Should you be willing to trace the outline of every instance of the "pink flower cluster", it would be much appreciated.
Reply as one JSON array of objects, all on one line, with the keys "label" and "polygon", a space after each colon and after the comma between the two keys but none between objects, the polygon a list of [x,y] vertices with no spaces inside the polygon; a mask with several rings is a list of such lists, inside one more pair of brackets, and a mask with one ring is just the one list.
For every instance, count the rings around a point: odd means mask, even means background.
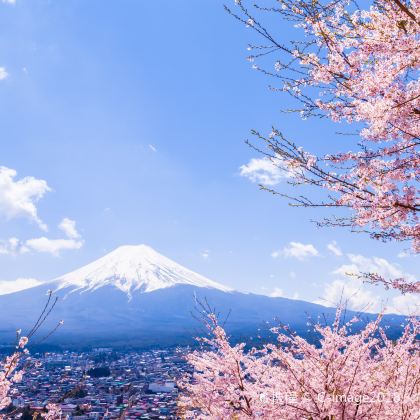
[{"label": "pink flower cluster", "polygon": [[47,420],[58,420],[62,418],[62,413],[61,408],[59,404],[54,404],[50,403],[46,405],[47,412],[41,414],[42,418],[43,418]]},{"label": "pink flower cluster", "polygon": [[[417,187],[420,174],[420,157],[418,149],[420,134],[420,48],[419,23],[409,15],[419,16],[420,1],[414,0],[406,11],[393,1],[379,1],[367,11],[356,10],[352,14],[343,7],[335,7],[334,12],[323,18],[319,16],[305,16],[305,30],[316,38],[318,43],[326,52],[322,59],[315,60],[302,52],[301,64],[309,67],[308,84],[322,87],[322,99],[316,101],[317,106],[324,111],[335,121],[362,122],[365,126],[360,133],[365,142],[361,151],[337,154],[330,157],[330,161],[347,168],[339,182],[349,182],[357,188],[357,193],[342,190],[339,184],[338,189],[342,193],[338,203],[352,208],[356,214],[354,221],[358,226],[371,225],[382,231],[378,234],[399,240],[412,239],[414,252],[420,252],[420,228],[418,217],[420,206]],[[338,190],[335,181],[324,183],[326,188]]]},{"label": "pink flower cluster", "polygon": [[315,325],[315,332],[320,338],[320,346],[311,344],[284,327],[274,330],[278,335],[278,344],[267,344],[260,348],[253,348],[246,352],[244,344],[231,345],[224,329],[220,327],[212,314],[209,318],[210,338],[202,339],[204,347],[188,356],[188,360],[194,369],[192,376],[186,376],[180,385],[183,392],[179,404],[181,417],[194,419],[258,418],[291,420],[312,419],[416,419],[420,410],[420,367],[419,344],[415,337],[419,332],[419,323],[413,319],[405,328],[402,337],[394,342],[388,339],[384,331],[379,326],[380,316],[375,322],[371,322],[354,335],[349,332],[358,320],[354,319],[344,324],[340,322],[342,312],[338,309],[334,324],[330,326]]},{"label": "pink flower cluster", "polygon": [[[0,364],[0,410],[5,408],[10,405],[11,401],[9,394],[12,384],[22,381],[23,370],[17,371],[16,370],[20,360],[22,352],[16,351],[11,355],[6,357]],[[23,349],[28,341],[27,337],[20,337],[17,348],[19,349]]]},{"label": "pink flower cluster", "polygon": [[[19,362],[21,361],[22,355],[28,354],[27,348],[25,348],[29,340],[28,337],[24,336],[20,337],[21,330],[17,330],[17,334],[18,338],[16,350],[12,355],[5,358],[0,364],[0,410],[8,407],[12,402],[10,395],[12,384],[21,382],[22,379],[25,372],[23,368],[18,369]],[[42,417],[48,420],[56,420],[61,419],[61,409],[60,405],[49,403],[47,406],[47,413],[41,413],[41,417]],[[4,418],[0,413],[0,420]]]},{"label": "pink flower cluster", "polygon": [[[265,63],[269,55],[276,55],[274,73],[259,65],[257,69],[283,83],[282,90],[293,97],[300,106],[289,111],[299,111],[303,117],[327,117],[336,122],[345,121],[352,124],[358,135],[353,150],[337,152],[328,155],[313,157],[290,142],[270,138],[265,140],[270,151],[264,153],[280,159],[293,170],[297,185],[317,186],[330,191],[325,201],[317,202],[299,196],[293,203],[298,205],[348,209],[349,216],[328,218],[323,224],[349,227],[353,230],[369,232],[373,238],[384,240],[411,241],[413,252],[420,252],[420,226],[419,219],[420,203],[418,183],[420,178],[420,0],[375,0],[367,10],[358,9],[357,3],[346,0],[278,0],[271,7],[245,6],[245,0],[237,4],[238,13],[228,9],[229,13],[242,22],[253,18],[253,30],[267,43],[252,45],[248,48],[255,50],[252,61]],[[296,40],[277,39],[276,28],[264,25],[264,16],[271,13],[274,19],[269,21],[271,26],[279,17],[297,27]],[[342,146],[334,144],[329,148],[339,150]]]}]

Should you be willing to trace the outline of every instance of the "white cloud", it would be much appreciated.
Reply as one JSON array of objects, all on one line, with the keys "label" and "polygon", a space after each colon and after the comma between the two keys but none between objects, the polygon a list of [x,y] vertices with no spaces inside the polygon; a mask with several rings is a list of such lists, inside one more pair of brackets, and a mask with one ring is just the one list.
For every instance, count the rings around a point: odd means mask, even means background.
[{"label": "white cloud", "polygon": [[15,180],[17,173],[15,170],[5,167],[0,167],[0,216],[8,220],[19,217],[25,217],[37,223],[42,230],[47,230],[47,226],[42,222],[37,213],[36,202],[43,197],[45,193],[51,191],[46,181],[32,177],[25,177],[19,180]]},{"label": "white cloud", "polygon": [[404,295],[400,295],[393,298],[391,305],[387,308],[387,312],[401,314],[417,316],[420,314],[420,296],[412,294],[406,294]]},{"label": "white cloud", "polygon": [[13,254],[19,253],[21,245],[19,239],[14,237],[12,237],[6,240],[0,240],[0,255],[4,255]]},{"label": "white cloud", "polygon": [[45,253],[49,253],[54,256],[58,256],[62,250],[75,250],[80,249],[83,245],[83,240],[67,239],[51,239],[44,237],[39,238],[30,239],[25,242],[25,246],[30,250],[37,252]]},{"label": "white cloud", "polygon": [[327,249],[332,252],[335,256],[342,256],[343,254],[336,241],[333,241],[327,245]]},{"label": "white cloud", "polygon": [[420,297],[417,295],[402,295],[398,292],[388,290],[386,299],[378,295],[378,288],[374,286],[368,285],[360,279],[350,275],[369,272],[376,273],[387,279],[403,277],[412,282],[415,278],[412,274],[404,273],[401,269],[384,258],[374,257],[369,258],[361,255],[351,254],[345,254],[349,262],[340,266],[332,274],[338,278],[325,285],[322,297],[316,303],[329,306],[335,306],[341,303],[345,304],[349,309],[359,311],[392,313],[405,314],[418,314],[420,309]]},{"label": "white cloud", "polygon": [[294,300],[299,299],[299,293],[295,292],[292,296],[287,296],[282,288],[277,287],[272,290],[271,292],[267,293],[267,288],[265,287],[260,288],[265,291],[264,295],[271,297],[284,297],[288,299],[292,299]]},{"label": "white cloud", "polygon": [[80,234],[78,232],[76,228],[76,222],[73,220],[68,218],[64,218],[60,223],[58,227],[63,231],[68,238],[72,239],[76,239],[80,238]]},{"label": "white cloud", "polygon": [[4,67],[0,67],[0,80],[5,80],[9,75],[7,71]]},{"label": "white cloud", "polygon": [[401,269],[384,258],[374,257],[371,258],[360,255],[352,254],[347,254],[350,264],[343,264],[333,273],[343,276],[348,276],[348,274],[369,273],[376,273],[387,279],[392,279],[404,277],[408,280],[415,280],[415,277],[407,273],[403,273]]},{"label": "white cloud", "polygon": [[0,281],[0,295],[4,295],[16,292],[42,284],[42,282],[36,279],[30,278],[19,278],[13,281]]},{"label": "white cloud", "polygon": [[12,4],[12,5],[16,4],[16,0],[1,0],[2,3],[8,4]]},{"label": "white cloud", "polygon": [[200,253],[202,254],[200,254],[202,258],[207,259],[210,257],[210,250],[204,250],[204,251]]},{"label": "white cloud", "polygon": [[283,289],[279,288],[275,288],[269,295],[271,297],[282,297],[284,296],[284,292]]},{"label": "white cloud", "polygon": [[[38,216],[36,204],[47,192],[51,191],[46,181],[32,177],[25,177],[19,180],[15,179],[18,173],[15,170],[5,167],[0,167],[0,217],[4,218],[8,220],[19,217],[25,217],[32,221],[36,222],[41,229],[46,231],[47,227]],[[23,242],[17,238],[13,237],[6,240],[0,240],[0,254],[16,255],[25,253],[31,251],[49,253],[56,256],[63,250],[72,250],[81,248],[83,245],[83,241],[76,228],[76,221],[64,217],[58,226],[66,235],[67,239],[50,239],[46,237],[42,237],[29,239]]]},{"label": "white cloud", "polygon": [[248,163],[241,166],[240,168],[240,175],[249,179],[253,182],[268,186],[273,186],[279,184],[282,179],[290,178],[292,173],[288,170],[283,161],[279,158],[274,158],[264,157],[262,158],[253,158]]},{"label": "white cloud", "polygon": [[419,315],[420,311],[420,296],[411,294],[393,296],[386,299],[378,296],[377,291],[373,292],[359,279],[349,278],[345,280],[336,280],[326,285],[322,298],[314,302],[326,306],[336,306],[341,303],[351,310],[379,313],[379,312],[400,314],[407,315]]},{"label": "white cloud", "polygon": [[363,281],[356,279],[350,278],[345,280],[335,280],[325,286],[322,298],[318,299],[315,303],[328,306],[336,306],[343,303],[348,309],[359,311],[372,312],[378,312],[382,309],[379,302],[377,295],[375,296],[370,290],[366,290],[363,286]]},{"label": "white cloud", "polygon": [[149,144],[148,146],[150,150],[154,151],[152,152],[157,152],[157,148],[152,144]]},{"label": "white cloud", "polygon": [[397,254],[397,257],[400,258],[416,257],[418,256],[409,250],[404,250],[406,251],[402,251]]},{"label": "white cloud", "polygon": [[280,250],[272,252],[271,256],[274,258],[277,258],[281,256],[295,258],[301,260],[310,257],[314,257],[319,256],[318,250],[311,244],[304,244],[299,242],[295,242],[291,241],[289,245]]},{"label": "white cloud", "polygon": [[58,226],[66,235],[68,239],[52,239],[45,237],[34,238],[22,241],[17,238],[13,237],[6,240],[0,240],[0,255],[15,255],[28,253],[29,251],[36,252],[49,253],[55,256],[59,255],[61,251],[68,250],[73,250],[80,249],[84,243],[76,229],[75,225],[76,225],[75,221],[65,217]]}]

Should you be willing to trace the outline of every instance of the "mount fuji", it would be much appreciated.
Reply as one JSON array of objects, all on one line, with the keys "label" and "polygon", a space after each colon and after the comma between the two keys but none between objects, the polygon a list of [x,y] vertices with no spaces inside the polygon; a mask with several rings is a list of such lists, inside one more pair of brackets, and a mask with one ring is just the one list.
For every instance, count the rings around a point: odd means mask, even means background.
[{"label": "mount fuji", "polygon": [[52,287],[58,290],[71,288],[73,292],[85,292],[94,291],[105,286],[111,286],[126,294],[130,299],[135,292],[145,293],[178,285],[187,285],[197,287],[210,288],[228,292],[232,289],[208,279],[188,269],[160,254],[147,245],[139,245],[135,246],[122,246],[101,258],[79,269],[58,278],[51,283]]},{"label": "mount fuji", "polygon": [[[0,343],[10,343],[13,339],[15,330],[20,328],[24,331],[35,323],[46,301],[47,291],[52,290],[59,299],[40,334],[46,333],[62,318],[65,324],[47,341],[69,348],[79,348],[85,346],[109,345],[128,348],[192,344],[202,325],[192,314],[204,301],[215,307],[222,318],[229,314],[225,327],[234,338],[249,337],[258,333],[269,336],[269,324],[276,320],[289,325],[300,334],[307,334],[308,317],[315,319],[320,316],[330,320],[334,319],[335,309],[301,301],[239,292],[196,273],[184,267],[145,245],[122,246],[88,265],[40,285],[9,294],[0,296]],[[404,317],[387,315],[384,320],[396,334]],[[367,320],[375,316],[365,313]]]}]

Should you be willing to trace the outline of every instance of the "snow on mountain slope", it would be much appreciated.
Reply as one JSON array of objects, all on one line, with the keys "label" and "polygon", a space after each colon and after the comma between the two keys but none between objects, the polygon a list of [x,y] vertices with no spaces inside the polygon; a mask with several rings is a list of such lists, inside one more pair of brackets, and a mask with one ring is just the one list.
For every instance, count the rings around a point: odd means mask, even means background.
[{"label": "snow on mountain slope", "polygon": [[73,292],[92,291],[105,286],[113,286],[130,295],[135,291],[148,292],[169,287],[179,284],[190,285],[198,287],[217,289],[226,292],[233,290],[188,269],[160,254],[147,245],[135,245],[133,246],[122,246],[93,262],[81,268],[57,278],[53,282],[57,289],[71,288]]}]

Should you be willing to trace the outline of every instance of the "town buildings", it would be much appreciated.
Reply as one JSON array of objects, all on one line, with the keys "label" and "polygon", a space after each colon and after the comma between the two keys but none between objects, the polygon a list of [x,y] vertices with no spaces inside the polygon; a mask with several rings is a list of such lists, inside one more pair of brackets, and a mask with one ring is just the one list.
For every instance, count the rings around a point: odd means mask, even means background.
[{"label": "town buildings", "polygon": [[176,383],[179,378],[189,370],[184,358],[187,349],[174,349],[120,352],[107,348],[99,348],[88,352],[71,352],[35,354],[30,356],[26,362],[28,366],[21,382],[16,384],[12,392],[13,406],[9,408],[9,414],[5,414],[5,418],[32,418],[34,412],[42,412],[47,403],[56,403],[61,406],[62,418],[75,419],[175,419],[178,389]]}]

